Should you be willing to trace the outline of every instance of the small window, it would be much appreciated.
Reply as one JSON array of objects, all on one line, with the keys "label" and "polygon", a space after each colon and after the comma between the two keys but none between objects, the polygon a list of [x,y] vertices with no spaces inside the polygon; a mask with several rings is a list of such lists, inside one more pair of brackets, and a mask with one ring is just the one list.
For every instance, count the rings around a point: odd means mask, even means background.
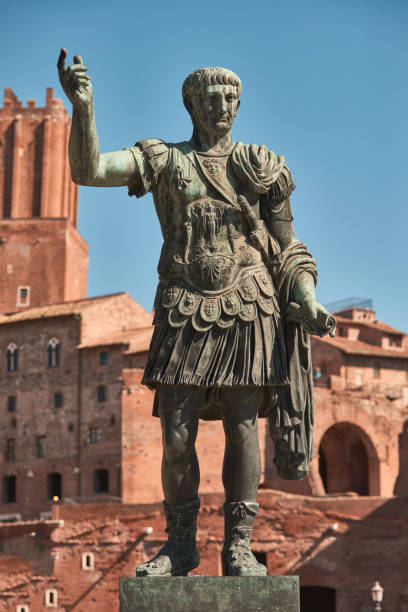
[{"label": "small window", "polygon": [[108,351],[101,351],[99,354],[99,363],[102,365],[107,365],[109,360],[109,356]]},{"label": "small window", "polygon": [[60,473],[54,473],[56,472],[47,474],[47,495],[48,499],[51,499],[55,501],[59,501],[62,496],[62,478]]},{"label": "small window", "polygon": [[89,442],[92,444],[98,443],[99,441],[99,429],[97,428],[91,427],[93,428],[89,428]]},{"label": "small window", "polygon": [[115,426],[116,422],[116,419],[115,415],[112,415],[110,418],[110,424],[111,426]]},{"label": "small window", "polygon": [[10,412],[15,412],[16,410],[16,396],[8,396],[7,401],[7,411]]},{"label": "small window", "polygon": [[378,362],[374,362],[373,365],[373,377],[376,379],[380,378],[380,365]]},{"label": "small window", "polygon": [[14,474],[9,476],[4,476],[2,480],[2,499],[3,503],[16,503],[16,484],[17,478]]},{"label": "small window", "polygon": [[16,306],[19,307],[26,307],[30,305],[30,287],[28,286],[18,286],[17,289],[17,301]]},{"label": "small window", "polygon": [[42,435],[43,436],[37,436],[36,441],[36,454],[37,458],[44,458],[46,455],[46,436]]},{"label": "small window", "polygon": [[19,370],[18,369],[18,349],[16,344],[15,343],[11,343],[7,348],[6,359],[6,368],[7,372],[11,372]]},{"label": "small window", "polygon": [[321,377],[325,377],[327,375],[326,366],[325,364],[322,364],[320,368],[321,376]]},{"label": "small window", "polygon": [[62,392],[58,392],[54,394],[54,408],[61,408],[63,405],[63,394]]},{"label": "small window", "polygon": [[58,602],[57,591],[56,589],[47,589],[45,592],[45,606],[48,607],[56,607]]},{"label": "small window", "polygon": [[92,553],[84,553],[82,554],[81,563],[81,569],[86,570],[93,570],[94,568],[94,554]]},{"label": "small window", "polygon": [[69,432],[73,432],[74,430],[74,425],[73,423],[69,423],[68,426],[68,430]]},{"label": "small window", "polygon": [[109,471],[106,469],[98,469],[94,471],[94,493],[107,493],[109,490]]},{"label": "small window", "polygon": [[17,429],[17,420],[16,418],[12,418],[11,423],[11,427],[15,429],[16,427]]},{"label": "small window", "polygon": [[100,402],[105,402],[107,398],[107,390],[106,386],[102,385],[99,385],[97,388],[97,401]]},{"label": "small window", "polygon": [[15,461],[15,438],[11,438],[6,440],[6,461]]},{"label": "small window", "polygon": [[344,328],[341,326],[338,328],[339,334],[340,337],[344,337]]},{"label": "small window", "polygon": [[16,612],[29,612],[29,607],[26,605],[18,605],[16,608]]},{"label": "small window", "polygon": [[57,338],[53,338],[48,342],[47,353],[47,364],[49,368],[55,367],[59,366],[60,362],[60,343]]}]

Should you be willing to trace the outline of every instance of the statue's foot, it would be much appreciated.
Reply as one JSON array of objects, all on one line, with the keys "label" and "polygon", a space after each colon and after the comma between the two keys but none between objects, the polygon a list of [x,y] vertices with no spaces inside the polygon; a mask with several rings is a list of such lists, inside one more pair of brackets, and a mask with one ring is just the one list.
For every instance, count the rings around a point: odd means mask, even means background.
[{"label": "statue's foot", "polygon": [[147,562],[142,564],[137,567],[136,572],[136,577],[159,576],[187,576],[188,572],[198,567],[200,560],[198,549],[194,546],[193,550],[187,551],[182,544],[176,542],[168,541],[160,550],[155,557]]},{"label": "statue's foot", "polygon": [[267,569],[263,564],[259,563],[249,548],[243,545],[237,544],[239,545],[233,545],[223,549],[222,555],[223,569],[224,576],[267,576]]}]

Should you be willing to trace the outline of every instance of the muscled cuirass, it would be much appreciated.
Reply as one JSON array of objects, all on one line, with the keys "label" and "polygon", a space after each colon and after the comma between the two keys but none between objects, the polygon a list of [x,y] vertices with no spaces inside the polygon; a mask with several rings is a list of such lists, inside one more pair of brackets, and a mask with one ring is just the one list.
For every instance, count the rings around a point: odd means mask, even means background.
[{"label": "muscled cuirass", "polygon": [[170,151],[169,160],[154,194],[156,206],[164,237],[164,243],[158,268],[160,279],[156,308],[160,305],[168,311],[168,322],[175,327],[183,325],[190,316],[193,326],[200,331],[208,330],[214,323],[223,328],[231,326],[237,316],[245,321],[255,320],[259,307],[266,315],[278,308],[273,284],[264,262],[270,238],[263,223],[258,217],[258,205],[257,196],[251,206],[246,198],[239,198],[240,183],[232,176],[228,165],[229,155],[214,157],[191,151],[187,154],[176,146]]}]

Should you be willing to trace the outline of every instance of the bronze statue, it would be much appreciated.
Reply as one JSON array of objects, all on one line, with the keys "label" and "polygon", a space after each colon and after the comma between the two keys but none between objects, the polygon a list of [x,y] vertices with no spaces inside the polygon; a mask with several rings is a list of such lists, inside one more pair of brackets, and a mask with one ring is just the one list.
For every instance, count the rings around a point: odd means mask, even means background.
[{"label": "bronze statue", "polygon": [[222,419],[226,441],[223,468],[225,531],[223,554],[224,574],[236,576],[266,575],[266,568],[256,560],[250,550],[251,527],[258,510],[256,497],[260,476],[260,460],[257,417],[268,417],[275,446],[275,463],[282,478],[299,479],[308,473],[308,464],[312,456],[313,396],[309,333],[334,334],[335,321],[315,299],[316,264],[304,245],[294,237],[289,197],[295,186],[285,160],[265,147],[232,142],[231,128],[240,104],[241,81],[232,71],[221,68],[206,68],[194,71],[183,83],[183,100],[194,124],[191,140],[174,144],[155,139],[140,140],[134,147],[101,155],[95,123],[91,83],[80,56],[75,56],[73,65],[65,69],[66,49],[62,49],[57,67],[63,89],[74,106],[69,151],[72,178],[77,184],[93,186],[128,186],[129,194],[140,197],[151,191],[164,238],[158,269],[159,283],[155,300],[154,331],[142,382],[156,391],[153,414],[160,417],[163,436],[162,479],[168,541],[155,557],[137,568],[136,576],[186,575],[200,563],[195,541],[198,506],[199,469],[195,447],[199,419]]}]

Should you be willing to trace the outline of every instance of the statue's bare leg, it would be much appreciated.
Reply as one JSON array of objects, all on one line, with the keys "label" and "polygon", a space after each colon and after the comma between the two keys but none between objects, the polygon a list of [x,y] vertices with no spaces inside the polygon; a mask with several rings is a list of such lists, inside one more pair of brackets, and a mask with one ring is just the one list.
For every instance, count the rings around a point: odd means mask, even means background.
[{"label": "statue's bare leg", "polygon": [[266,568],[256,560],[250,549],[250,541],[254,518],[258,512],[258,505],[255,500],[261,473],[261,467],[258,432],[258,412],[262,399],[263,388],[248,388],[240,390],[223,390],[223,421],[226,441],[223,468],[223,482],[227,501],[224,505],[225,523],[225,539],[222,554],[224,571],[226,575],[248,576],[259,575],[266,575]]},{"label": "statue's bare leg", "polygon": [[[163,453],[162,464],[162,482],[164,497],[167,504],[178,504],[188,502],[197,499],[200,476],[198,460],[195,445],[198,428],[198,409],[194,406],[195,394],[193,393],[187,397],[179,392],[181,396],[177,407],[170,409],[168,396],[162,403],[162,410],[160,406],[161,399],[159,394],[159,408],[162,430]],[[174,401],[178,401],[175,396]]]},{"label": "statue's bare leg", "polygon": [[168,540],[153,559],[139,566],[136,571],[136,576],[155,576],[186,575],[199,564],[199,555],[195,542],[197,518],[200,503],[198,492],[200,475],[195,445],[198,427],[198,415],[200,403],[204,401],[205,390],[198,387],[181,387],[163,386],[158,389],[159,408],[162,430],[163,449],[162,470],[162,481],[164,496],[164,509],[166,516]]},{"label": "statue's bare leg", "polygon": [[262,397],[262,388],[245,388],[241,390],[223,390],[223,400],[224,404],[223,417],[223,422],[225,434],[225,450],[223,468],[223,481],[225,492],[226,502],[232,502],[244,500],[255,502],[261,474],[261,465],[258,432],[258,412]]}]

